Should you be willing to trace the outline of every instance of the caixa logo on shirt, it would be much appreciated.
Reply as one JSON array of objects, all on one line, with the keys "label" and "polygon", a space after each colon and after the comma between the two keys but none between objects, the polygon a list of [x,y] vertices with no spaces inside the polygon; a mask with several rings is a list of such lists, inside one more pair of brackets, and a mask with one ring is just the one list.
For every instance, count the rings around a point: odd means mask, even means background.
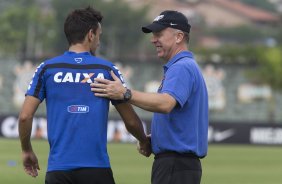
[{"label": "caixa logo on shirt", "polygon": [[90,78],[100,78],[104,79],[104,74],[102,73],[97,73],[95,77],[95,73],[73,73],[69,72],[65,73],[61,72],[59,72],[54,75],[54,82],[59,83],[68,83],[66,82],[73,83],[93,83],[94,81],[94,80]]},{"label": "caixa logo on shirt", "polygon": [[71,105],[67,107],[68,112],[71,113],[88,113],[89,111],[89,106],[83,105]]}]

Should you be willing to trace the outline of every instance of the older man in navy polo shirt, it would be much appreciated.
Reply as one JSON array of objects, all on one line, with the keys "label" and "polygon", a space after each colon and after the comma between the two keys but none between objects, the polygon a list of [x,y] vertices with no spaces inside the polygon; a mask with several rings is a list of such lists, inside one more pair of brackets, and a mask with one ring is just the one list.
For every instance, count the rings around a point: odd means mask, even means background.
[{"label": "older man in navy polo shirt", "polygon": [[[199,67],[194,58],[192,52],[188,51],[189,34],[191,27],[186,17],[181,13],[177,11],[164,11],[154,19],[153,23],[142,28],[143,33],[152,33],[151,42],[156,48],[157,56],[167,62],[164,66],[164,76],[157,93],[147,93],[124,88],[118,77],[111,73],[115,81],[111,81],[103,79],[96,79],[97,83],[90,84],[96,96],[105,97],[116,100],[125,98],[132,104],[148,111],[154,112],[151,128],[151,138],[152,150],[155,155],[152,171],[152,184],[198,184],[201,182],[202,170],[200,159],[207,155],[208,139],[208,96],[205,82]],[[143,154],[148,150],[138,150]]]}]

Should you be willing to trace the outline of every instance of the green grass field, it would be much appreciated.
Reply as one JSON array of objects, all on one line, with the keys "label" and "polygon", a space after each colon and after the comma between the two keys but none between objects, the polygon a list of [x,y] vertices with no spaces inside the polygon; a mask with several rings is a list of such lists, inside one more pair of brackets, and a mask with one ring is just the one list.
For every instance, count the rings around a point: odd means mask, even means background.
[{"label": "green grass field", "polygon": [[[282,147],[251,146],[239,145],[209,145],[209,155],[202,160],[203,172],[202,184],[282,184]],[[44,183],[48,151],[48,145],[46,141],[40,140],[34,140],[32,141],[35,152],[37,153],[41,170],[37,178],[32,178],[24,173],[21,163],[21,154],[19,142],[18,140],[0,139],[0,184],[40,184]],[[134,144],[109,144],[108,149],[110,156],[115,179],[117,184],[150,184],[150,179],[151,165],[153,160],[152,155],[149,159],[139,155]]]}]

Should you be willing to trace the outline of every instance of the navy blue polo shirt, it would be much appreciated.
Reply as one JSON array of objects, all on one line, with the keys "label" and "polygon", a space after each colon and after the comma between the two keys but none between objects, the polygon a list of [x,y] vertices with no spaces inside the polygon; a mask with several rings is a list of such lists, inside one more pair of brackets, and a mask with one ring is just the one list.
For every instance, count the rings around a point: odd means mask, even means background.
[{"label": "navy blue polo shirt", "polygon": [[106,98],[96,97],[91,90],[90,83],[94,82],[94,78],[103,78],[113,80],[110,74],[111,69],[123,81],[121,73],[112,63],[100,58],[93,56],[88,52],[81,53],[65,52],[64,54],[43,62],[37,69],[27,91],[26,95],[33,96],[42,101],[45,99],[47,108],[47,117],[48,139],[50,146],[50,152],[48,162],[48,167],[47,171],[64,170],[68,170],[85,167],[94,167],[109,168],[110,164],[107,149],[107,128],[109,104],[110,101]]},{"label": "navy blue polo shirt", "polygon": [[151,127],[152,145],[153,153],[156,154],[167,151],[175,151],[181,153],[193,153],[200,157],[204,157],[207,153],[208,139],[208,96],[205,82],[198,65],[194,59],[193,54],[187,51],[183,51],[174,56],[164,67],[164,77],[160,87],[159,88],[158,93],[166,93],[172,96],[177,102],[177,104],[171,112],[167,114],[161,113],[154,113]]}]

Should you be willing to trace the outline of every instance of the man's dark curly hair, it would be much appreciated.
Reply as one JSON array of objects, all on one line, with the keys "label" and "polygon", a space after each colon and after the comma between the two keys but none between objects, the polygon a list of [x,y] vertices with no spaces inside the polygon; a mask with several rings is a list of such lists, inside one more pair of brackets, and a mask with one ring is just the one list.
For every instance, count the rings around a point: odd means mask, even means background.
[{"label": "man's dark curly hair", "polygon": [[80,43],[84,40],[85,36],[89,31],[91,29],[92,29],[94,33],[95,33],[98,28],[98,23],[102,22],[103,17],[100,12],[89,6],[89,7],[82,9],[76,9],[69,14],[66,19],[64,25],[64,31],[69,44],[70,45]]}]

